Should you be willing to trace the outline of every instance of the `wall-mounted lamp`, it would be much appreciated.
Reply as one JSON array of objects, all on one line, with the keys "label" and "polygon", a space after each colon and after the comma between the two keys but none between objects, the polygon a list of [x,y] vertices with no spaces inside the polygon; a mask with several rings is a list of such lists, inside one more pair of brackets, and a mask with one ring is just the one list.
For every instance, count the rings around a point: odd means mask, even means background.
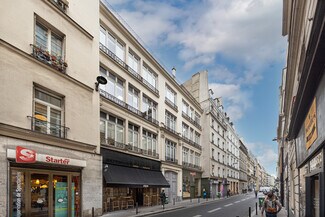
[{"label": "wall-mounted lamp", "polygon": [[98,91],[99,84],[107,84],[107,82],[106,78],[102,76],[99,76],[96,78],[97,82],[95,82],[95,90]]}]

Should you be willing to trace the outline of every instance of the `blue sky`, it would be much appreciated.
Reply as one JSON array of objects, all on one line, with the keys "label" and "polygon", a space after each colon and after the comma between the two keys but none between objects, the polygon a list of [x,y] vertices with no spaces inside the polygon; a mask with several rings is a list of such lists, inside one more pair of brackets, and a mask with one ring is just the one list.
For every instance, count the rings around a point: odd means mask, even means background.
[{"label": "blue sky", "polygon": [[276,174],[277,144],[271,140],[276,136],[279,88],[282,69],[285,65],[286,49],[286,39],[281,36],[282,14],[282,0],[197,0],[189,1],[181,0],[177,1],[169,0],[103,0],[110,4],[114,9],[139,37],[145,46],[167,70],[176,67],[177,71],[176,77],[181,83],[187,80],[195,73],[202,70],[208,70],[209,76],[209,87],[213,89],[215,97],[222,97],[225,110],[232,120],[239,135],[247,146],[270,174]]}]

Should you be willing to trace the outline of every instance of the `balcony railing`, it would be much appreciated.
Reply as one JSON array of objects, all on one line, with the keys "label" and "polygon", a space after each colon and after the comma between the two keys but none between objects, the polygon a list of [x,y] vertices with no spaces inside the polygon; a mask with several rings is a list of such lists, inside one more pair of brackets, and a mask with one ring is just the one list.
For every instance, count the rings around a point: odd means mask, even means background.
[{"label": "balcony railing", "polygon": [[152,123],[156,125],[157,126],[159,126],[159,122],[155,119],[153,117],[149,116],[144,112],[142,112],[139,110],[129,105],[123,101],[119,99],[111,94],[101,89],[99,89],[100,95],[101,95],[118,106],[123,108],[137,115],[142,118],[143,118]]},{"label": "balcony railing", "polygon": [[191,140],[185,136],[183,135],[182,137],[184,141],[188,144],[189,144],[194,147],[199,149],[202,150],[202,147],[198,144]]},{"label": "balcony railing", "polygon": [[137,80],[140,82],[157,96],[159,96],[159,92],[156,88],[143,78],[140,74],[135,71],[122,60],[118,57],[110,50],[104,45],[101,42],[99,46],[99,47],[102,52],[104,53],[109,57],[115,62],[119,65],[127,72]]},{"label": "balcony railing", "polygon": [[183,167],[188,168],[192,168],[196,169],[201,170],[201,166],[196,165],[188,162],[183,161],[182,163]]},{"label": "balcony railing", "polygon": [[64,126],[49,122],[45,121],[35,117],[30,116],[26,116],[31,119],[31,130],[37,132],[44,134],[46,134],[57,137],[65,139],[67,138],[67,132],[69,129],[69,128]]},{"label": "balcony railing", "polygon": [[175,130],[170,127],[166,125],[163,127],[170,132],[178,136],[178,134]]},{"label": "balcony railing", "polygon": [[165,157],[165,161],[170,162],[176,164],[178,164],[178,160],[177,159],[166,156]]},{"label": "balcony railing", "polygon": [[52,2],[58,7],[61,11],[66,12],[67,8],[68,8],[69,2],[66,0],[49,0]]},{"label": "balcony railing", "polygon": [[114,147],[122,150],[126,150],[133,153],[136,153],[152,157],[158,159],[159,159],[159,155],[154,149],[153,151],[150,149],[146,150],[132,145],[133,144],[126,144],[113,140],[115,139],[107,138],[101,138],[101,145]]},{"label": "balcony railing", "polygon": [[168,105],[177,112],[178,112],[178,108],[177,105],[166,97],[165,99],[165,103]]},{"label": "balcony railing", "polygon": [[187,114],[186,113],[182,111],[182,116],[189,121],[195,126],[199,129],[202,130],[202,128],[200,124],[199,124]]},{"label": "balcony railing", "polygon": [[31,55],[38,60],[59,71],[63,73],[66,73],[66,67],[68,66],[66,62],[60,57],[58,57],[54,55],[52,55],[47,51],[41,48],[36,46],[37,45],[30,44],[30,45],[32,48],[32,53]]}]

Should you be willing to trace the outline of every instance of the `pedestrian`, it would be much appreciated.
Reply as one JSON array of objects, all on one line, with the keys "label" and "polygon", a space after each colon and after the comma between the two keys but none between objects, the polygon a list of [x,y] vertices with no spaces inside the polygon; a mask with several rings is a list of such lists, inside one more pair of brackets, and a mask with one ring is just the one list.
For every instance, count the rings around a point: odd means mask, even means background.
[{"label": "pedestrian", "polygon": [[207,193],[205,189],[203,189],[203,199],[206,199]]},{"label": "pedestrian", "polygon": [[164,208],[166,201],[166,195],[163,189],[162,192],[160,194],[161,204],[162,202],[162,207],[164,210]]},{"label": "pedestrian", "polygon": [[231,196],[230,195],[230,189],[228,189],[227,192],[227,197]]},{"label": "pedestrian", "polygon": [[277,217],[277,214],[282,208],[281,204],[278,201],[276,196],[274,195],[272,190],[270,191],[269,191],[264,201],[261,212],[261,216],[263,216],[265,210],[266,217]]},{"label": "pedestrian", "polygon": [[255,190],[255,198],[257,198],[257,194],[258,194],[257,190]]}]

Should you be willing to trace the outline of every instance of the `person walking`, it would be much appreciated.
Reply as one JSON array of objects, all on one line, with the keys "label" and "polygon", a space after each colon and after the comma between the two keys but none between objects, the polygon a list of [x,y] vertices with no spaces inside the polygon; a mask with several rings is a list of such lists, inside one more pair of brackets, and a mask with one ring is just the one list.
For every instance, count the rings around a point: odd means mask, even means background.
[{"label": "person walking", "polygon": [[162,207],[164,210],[164,208],[166,201],[166,195],[163,189],[162,192],[160,194],[161,204],[162,202]]},{"label": "person walking", "polygon": [[255,198],[257,198],[257,194],[258,194],[257,190],[253,191],[255,192]]},{"label": "person walking", "polygon": [[207,193],[205,189],[203,189],[203,199],[206,199]]},{"label": "person walking", "polygon": [[277,214],[282,208],[281,204],[278,201],[276,196],[274,195],[272,190],[270,191],[269,191],[264,201],[261,212],[261,216],[263,217],[264,216],[264,212],[265,210],[266,217],[277,217]]}]

